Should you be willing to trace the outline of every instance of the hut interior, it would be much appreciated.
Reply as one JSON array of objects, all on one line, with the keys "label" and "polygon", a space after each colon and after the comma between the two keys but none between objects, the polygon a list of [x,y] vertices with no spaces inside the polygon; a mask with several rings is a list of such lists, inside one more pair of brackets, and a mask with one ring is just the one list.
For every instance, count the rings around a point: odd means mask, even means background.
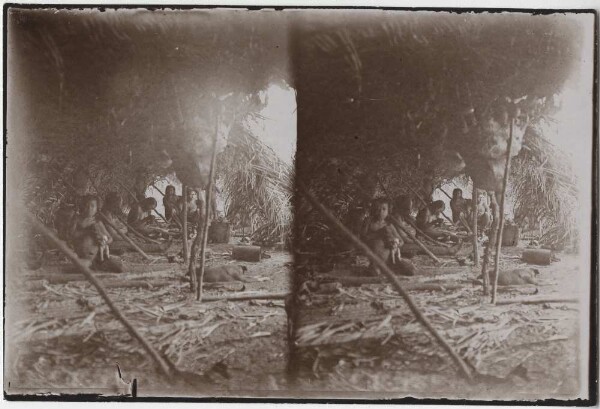
[{"label": "hut interior", "polygon": [[[577,161],[591,165],[591,123],[569,134],[556,131],[562,96],[575,78],[591,89],[581,67],[589,67],[594,15],[366,10],[270,10],[11,9],[7,13],[7,111],[6,204],[5,394],[61,393],[93,396],[420,398],[523,400],[585,398],[589,373],[587,321],[593,282],[587,221],[591,214],[590,176]],[[263,115],[273,86],[295,96],[294,121],[280,138],[298,138],[295,155],[289,162],[254,124],[270,120]],[[555,138],[576,141],[588,157],[575,159]],[[93,234],[90,259],[78,235]],[[591,120],[591,96],[580,116]],[[462,189],[461,207],[451,198]]]},{"label": "hut interior", "polygon": [[[389,397],[401,396],[500,399],[518,395],[524,399],[575,394],[586,375],[587,360],[578,354],[588,345],[577,336],[582,311],[572,303],[589,290],[590,275],[576,260],[588,250],[579,243],[582,225],[576,202],[581,193],[572,157],[552,143],[553,119],[560,109],[559,96],[582,60],[582,28],[571,19],[523,14],[409,12],[396,14],[378,10],[355,13],[339,10],[330,14],[306,13],[292,38],[293,66],[298,108],[298,146],[296,159],[295,240],[295,348],[289,355],[300,387],[313,391],[336,389],[355,397],[358,391]],[[445,227],[460,240],[442,243],[414,226],[414,216],[434,200],[446,201]],[[368,228],[377,216],[381,200],[389,202],[388,225],[396,226],[402,237],[396,258],[392,240],[383,254],[368,245]],[[470,202],[486,202],[488,219],[451,220],[449,201],[457,187]],[[406,216],[401,211],[408,198],[413,203]],[[576,129],[562,138],[581,138]],[[530,256],[540,253],[549,259],[545,261]],[[572,324],[564,324],[567,310]],[[404,217],[399,227],[393,217]],[[479,215],[479,207],[467,210]],[[406,258],[413,267],[402,265]]]},{"label": "hut interior", "polygon": [[[218,392],[281,389],[287,351],[283,299],[289,290],[291,206],[293,167],[258,134],[252,123],[269,121],[261,115],[268,105],[269,89],[275,87],[293,95],[288,68],[286,13],[209,10],[40,10],[12,9],[9,14],[9,82],[7,184],[12,198],[7,204],[7,232],[17,232],[7,249],[7,331],[14,336],[7,346],[9,361],[6,389],[10,393],[82,393],[109,396],[137,394],[141,396],[186,395],[207,396]],[[128,240],[117,235],[109,246],[111,258],[120,258],[122,272],[93,271],[111,300],[150,347],[150,351],[127,329],[86,275],[70,261],[63,250],[36,227],[36,220],[59,235],[65,206],[73,196],[96,195],[103,215],[111,192],[122,199],[118,223],[126,224]],[[161,210],[153,213],[153,231],[150,238],[126,217],[147,197],[154,196]],[[168,184],[175,186],[176,216],[168,217],[162,198]],[[214,181],[209,209],[210,226],[203,225],[210,180]],[[199,275],[189,272],[204,268],[201,303],[197,299]],[[181,200],[184,186],[201,200]],[[295,122],[279,138],[295,138]]]}]

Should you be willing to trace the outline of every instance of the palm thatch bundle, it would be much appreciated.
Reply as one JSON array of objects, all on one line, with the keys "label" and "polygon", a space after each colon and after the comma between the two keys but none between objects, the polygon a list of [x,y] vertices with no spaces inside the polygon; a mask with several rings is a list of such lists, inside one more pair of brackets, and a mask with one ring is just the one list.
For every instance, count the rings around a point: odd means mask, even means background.
[{"label": "palm thatch bundle", "polygon": [[513,167],[513,182],[510,187],[515,205],[515,219],[522,221],[527,219],[530,225],[536,225],[543,228],[543,233],[539,240],[541,244],[554,247],[562,247],[567,244],[574,243],[577,237],[577,225],[576,211],[578,204],[577,180],[572,169],[572,159],[544,137],[543,131],[551,132],[548,121],[542,121],[539,125],[528,132],[524,141],[524,149],[515,160]]},{"label": "palm thatch bundle", "polygon": [[255,241],[266,242],[275,242],[287,239],[292,222],[291,201],[293,190],[293,170],[291,166],[283,162],[272,149],[263,143],[245,127],[240,125],[231,131],[229,142],[224,152],[219,159],[217,173],[222,182],[225,195],[227,217],[232,219],[239,215],[242,220],[253,220],[253,236]]},{"label": "palm thatch bundle", "polygon": [[[510,117],[515,119],[514,140],[511,156],[519,155],[526,130],[556,110],[553,96],[560,92],[579,56],[580,28],[577,23],[562,15],[492,14],[366,11],[357,13],[339,11],[337,18],[310,15],[298,30],[303,35],[293,37],[295,83],[298,97],[298,177],[315,191],[325,203],[342,217],[349,205],[339,206],[340,201],[369,199],[378,195],[412,194],[410,187],[418,189],[426,178],[433,178],[433,184],[467,174],[483,189],[496,191],[500,188],[508,141]],[[345,167],[351,169],[350,184],[341,184],[340,179]]]}]

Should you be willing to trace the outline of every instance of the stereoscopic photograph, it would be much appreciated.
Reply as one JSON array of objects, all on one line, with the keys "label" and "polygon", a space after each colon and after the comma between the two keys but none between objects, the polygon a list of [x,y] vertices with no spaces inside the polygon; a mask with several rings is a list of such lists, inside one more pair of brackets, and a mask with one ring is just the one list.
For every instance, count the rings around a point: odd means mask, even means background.
[{"label": "stereoscopic photograph", "polygon": [[292,401],[317,399],[470,402],[513,401],[532,404],[552,401],[597,403],[597,188],[597,132],[595,112],[595,11],[349,9],[188,7],[69,7],[5,5],[5,98],[4,399],[149,400],[251,399]]}]

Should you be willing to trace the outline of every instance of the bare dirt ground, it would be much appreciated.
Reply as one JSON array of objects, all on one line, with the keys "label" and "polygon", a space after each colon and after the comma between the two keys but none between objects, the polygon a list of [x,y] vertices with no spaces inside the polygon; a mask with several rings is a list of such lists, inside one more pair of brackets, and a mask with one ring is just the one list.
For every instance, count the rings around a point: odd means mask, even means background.
[{"label": "bare dirt ground", "polygon": [[[140,346],[112,316],[96,291],[82,276],[61,274],[69,264],[55,257],[38,271],[20,270],[18,280],[13,280],[7,291],[7,302],[19,303],[22,311],[12,314],[14,326],[8,328],[6,380],[5,389],[8,393],[89,393],[109,396],[131,393],[131,379],[137,379],[137,396],[197,396],[256,395],[266,391],[281,389],[287,357],[286,318],[283,300],[220,301],[200,303],[191,295],[182,264],[168,263],[165,256],[157,256],[153,263],[143,262],[138,254],[128,253],[122,257],[126,267],[123,274],[99,274],[104,284],[116,283],[124,286],[139,283],[135,288],[119,287],[107,289],[108,293],[125,315],[144,336],[182,371],[208,375],[210,379],[191,386],[185,382],[169,382],[158,374],[154,364]],[[232,247],[228,245],[208,245],[212,253],[207,265],[231,263],[248,266],[245,278],[259,281],[248,283],[235,282],[214,288],[206,288],[205,296],[254,292],[284,292],[288,289],[291,255],[283,252],[267,252],[271,257],[255,263],[237,262],[227,255]],[[225,371],[211,370],[214,364],[221,361]]]},{"label": "bare dirt ground", "polygon": [[[402,279],[407,284],[436,283],[450,288],[433,291],[414,290],[409,292],[433,324],[480,373],[472,383],[462,378],[449,358],[415,320],[405,304],[386,283],[348,286],[330,294],[311,294],[311,304],[300,311],[299,328],[312,325],[312,332],[299,330],[299,380],[291,390],[284,377],[288,356],[286,316],[283,300],[222,301],[198,303],[191,294],[180,263],[168,263],[165,256],[159,256],[151,263],[143,261],[139,255],[130,253],[123,256],[127,268],[124,274],[99,274],[113,300],[141,333],[182,371],[206,375],[200,380],[170,382],[158,373],[153,362],[109,312],[94,288],[76,273],[66,277],[62,272],[68,264],[55,255],[42,269],[32,271],[20,266],[12,278],[7,270],[7,305],[12,306],[7,317],[5,390],[10,394],[85,393],[113,396],[130,394],[132,378],[137,380],[137,396],[176,396],[180,397],[239,396],[346,397],[352,398],[417,397],[475,399],[571,399],[577,397],[581,386],[579,354],[579,304],[573,303],[508,304],[493,306],[481,294],[481,285],[474,283],[480,269],[460,265],[455,258],[445,258],[446,265],[437,269],[422,255],[412,260],[422,268],[422,275]],[[257,280],[251,283],[234,283],[207,289],[206,295],[236,294],[253,291],[276,293],[289,290],[292,256],[285,252],[268,252],[272,257],[256,263],[237,263],[229,257],[230,245],[210,245],[209,265],[235,263],[248,266],[247,278]],[[559,262],[537,267],[540,271],[539,285],[501,288],[499,299],[577,297],[588,287],[581,281],[588,276],[577,270],[577,255],[562,254]],[[522,266],[519,247],[503,249],[502,268]],[[341,274],[349,274],[342,265]]]},{"label": "bare dirt ground", "polygon": [[[299,387],[308,396],[318,396],[399,398],[403,397],[507,400],[572,399],[579,397],[581,382],[579,367],[579,307],[587,308],[571,302],[514,303],[494,306],[489,304],[489,297],[482,297],[481,285],[472,281],[481,273],[479,268],[459,265],[454,259],[447,258],[443,268],[429,268],[432,262],[420,256],[412,260],[423,268],[422,275],[402,279],[407,286],[419,283],[437,283],[443,287],[436,291],[409,291],[416,303],[435,327],[461,355],[478,370],[472,382],[463,378],[450,359],[415,320],[406,305],[387,284],[370,284],[344,289],[344,293],[329,297],[324,303],[314,294],[303,314],[308,331],[302,331],[303,345],[300,361],[303,369]],[[540,270],[538,285],[499,287],[499,302],[524,298],[549,299],[563,298],[578,298],[582,291],[589,291],[587,275],[578,271],[578,259],[576,255],[563,254],[560,261],[547,266],[533,266]],[[527,266],[519,259],[523,248],[505,248],[501,262],[501,270]],[[359,339],[347,343],[339,342],[352,337]],[[318,324],[327,317],[330,325]],[[349,324],[359,321],[360,325]]]}]

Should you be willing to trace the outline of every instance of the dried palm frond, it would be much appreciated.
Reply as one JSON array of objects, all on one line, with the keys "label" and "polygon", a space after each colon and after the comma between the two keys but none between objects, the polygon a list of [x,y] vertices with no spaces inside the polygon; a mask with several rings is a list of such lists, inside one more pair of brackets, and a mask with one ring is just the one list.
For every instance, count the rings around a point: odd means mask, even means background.
[{"label": "dried palm frond", "polygon": [[576,215],[578,191],[577,186],[577,180],[572,168],[572,159],[542,135],[542,131],[551,132],[548,122],[543,120],[537,128],[531,128],[525,139],[524,144],[525,148],[515,160],[513,164],[510,188],[514,201],[514,207],[515,218],[520,221],[526,218],[533,224],[542,224],[543,232],[541,239],[542,244],[560,247],[570,243],[577,237],[577,222]]},{"label": "dried palm frond", "polygon": [[240,124],[233,129],[230,138],[229,145],[220,156],[218,164],[217,174],[224,189],[226,212],[229,219],[239,216],[243,219],[253,219],[257,221],[257,229],[254,233],[256,241],[278,241],[283,237],[287,235],[291,225],[291,199],[293,190],[293,172],[292,167],[283,162],[272,149],[262,142],[245,127]]}]

